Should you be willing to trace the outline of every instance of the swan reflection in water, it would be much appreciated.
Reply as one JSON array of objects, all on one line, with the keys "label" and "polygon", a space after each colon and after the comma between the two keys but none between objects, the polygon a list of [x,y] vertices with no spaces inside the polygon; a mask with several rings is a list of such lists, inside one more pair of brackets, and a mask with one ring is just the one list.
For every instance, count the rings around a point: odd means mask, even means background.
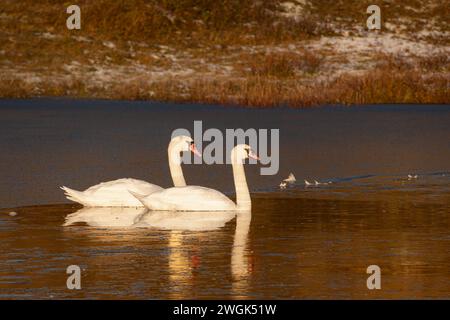
[{"label": "swan reflection in water", "polygon": [[246,298],[249,285],[249,276],[251,275],[253,266],[252,263],[252,256],[246,254],[248,251],[248,237],[250,228],[251,216],[251,212],[238,212],[236,220],[236,225],[231,257],[231,272],[233,281],[232,284],[232,288],[233,296],[237,299]]},{"label": "swan reflection in water", "polygon": [[70,226],[84,224],[93,227],[111,228],[116,227],[145,228],[165,230],[192,231],[206,231],[215,230],[225,226],[225,224],[233,219],[236,215],[236,211],[211,211],[191,212],[169,211],[150,211],[146,208],[112,207],[86,207],[66,216],[64,226]]},{"label": "swan reflection in water", "polygon": [[[171,291],[170,298],[186,298],[185,294],[189,292],[195,284],[194,277],[195,270],[201,263],[201,249],[192,251],[192,246],[185,246],[195,238],[197,243],[203,237],[208,237],[208,241],[210,241],[207,231],[219,230],[236,217],[236,223],[230,261],[232,282],[232,295],[244,297],[249,285],[248,281],[251,271],[251,256],[248,256],[248,237],[251,219],[251,212],[226,211],[222,212],[215,211],[191,212],[149,211],[144,208],[103,208],[83,208],[67,216],[64,226],[70,226],[84,224],[92,227],[111,228],[144,229],[165,230],[170,231],[165,246],[169,249],[167,258],[169,278],[169,287],[177,289]],[[221,248],[221,244],[216,247]]]},{"label": "swan reflection in water", "polygon": [[64,226],[69,226],[83,224],[93,227],[112,228],[116,227],[117,228],[131,227],[137,223],[143,215],[147,214],[148,209],[141,207],[134,208],[130,207],[85,207],[66,216]]},{"label": "swan reflection in water", "polygon": [[226,223],[232,220],[236,216],[236,212],[232,211],[222,211],[224,212],[216,211],[187,212],[175,211],[149,211],[140,218],[140,220],[132,227],[143,228],[151,228],[167,230],[188,231],[206,231],[215,230],[224,227]]}]

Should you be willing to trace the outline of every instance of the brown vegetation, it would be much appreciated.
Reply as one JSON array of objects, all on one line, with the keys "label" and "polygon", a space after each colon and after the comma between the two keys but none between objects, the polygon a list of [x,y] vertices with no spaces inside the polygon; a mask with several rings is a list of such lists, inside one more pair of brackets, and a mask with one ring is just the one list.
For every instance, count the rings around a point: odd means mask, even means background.
[{"label": "brown vegetation", "polygon": [[324,58],[318,53],[313,53],[309,51],[305,51],[298,53],[287,52],[277,53],[273,53],[267,54],[262,57],[254,57],[250,62],[249,60],[250,71],[253,76],[264,77],[291,78],[299,74],[314,74],[319,70]]},{"label": "brown vegetation", "polygon": [[330,82],[306,85],[298,83],[294,80],[286,81],[278,80],[266,77],[252,76],[239,80],[196,80],[188,83],[174,79],[153,83],[149,83],[146,79],[139,79],[121,84],[117,83],[108,88],[101,86],[87,87],[83,81],[55,82],[47,85],[42,92],[33,94],[33,87],[19,79],[0,81],[0,90],[4,97],[27,97],[35,95],[46,96],[68,96],[140,100],[153,100],[223,104],[235,104],[247,106],[273,107],[279,106],[302,107],[329,104],[368,104],[391,103],[449,103],[449,86],[448,79],[442,76],[425,78],[417,71],[396,71],[386,68],[380,68],[361,76],[351,75],[343,75]]},{"label": "brown vegetation", "polygon": [[[429,43],[445,48],[438,53],[417,55],[413,52],[388,53],[376,50],[342,54],[334,47],[306,46],[312,43],[320,43],[321,37],[343,39],[342,30],[351,35],[357,35],[366,17],[367,1],[304,1],[302,15],[290,18],[283,15],[279,0],[256,1],[246,0],[131,0],[127,1],[105,0],[81,0],[76,3],[82,7],[82,31],[68,31],[65,25],[67,2],[60,0],[3,0],[0,11],[0,98],[15,98],[50,96],[62,96],[117,99],[153,99],[170,101],[239,104],[249,106],[275,106],[286,105],[297,107],[325,104],[420,103],[450,103],[449,90],[450,63],[445,45],[437,38],[428,37]],[[423,17],[433,17],[442,35],[448,30],[442,4],[437,0],[429,0],[422,8],[413,0],[404,1],[394,0],[383,4],[396,9],[402,19],[410,19],[415,31],[421,30]],[[394,21],[390,10],[385,17]]]}]

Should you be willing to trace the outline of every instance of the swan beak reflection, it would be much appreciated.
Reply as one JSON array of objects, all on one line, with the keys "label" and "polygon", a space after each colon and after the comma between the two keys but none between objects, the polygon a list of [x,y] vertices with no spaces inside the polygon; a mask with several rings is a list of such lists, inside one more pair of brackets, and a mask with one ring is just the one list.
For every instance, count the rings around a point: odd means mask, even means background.
[{"label": "swan beak reflection", "polygon": [[202,154],[199,152],[194,143],[191,143],[190,147],[190,151],[199,157],[202,157]]}]

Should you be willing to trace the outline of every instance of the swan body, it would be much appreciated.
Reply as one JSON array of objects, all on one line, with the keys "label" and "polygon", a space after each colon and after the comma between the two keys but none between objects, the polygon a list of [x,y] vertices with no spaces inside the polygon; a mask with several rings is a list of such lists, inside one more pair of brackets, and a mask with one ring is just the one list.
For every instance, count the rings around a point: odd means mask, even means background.
[{"label": "swan body", "polygon": [[152,193],[151,195],[145,196],[130,192],[150,210],[169,211],[223,211],[240,210],[247,211],[251,210],[251,200],[243,166],[244,160],[249,157],[259,159],[251,150],[248,145],[241,144],[234,147],[231,153],[234,181],[236,192],[236,204],[222,193],[216,190],[199,186],[193,186],[175,187]]},{"label": "swan body", "polygon": [[141,207],[142,203],[139,201],[128,192],[124,192],[124,190],[131,190],[134,192],[144,194],[149,194],[154,192],[164,190],[161,187],[141,180],[126,178],[101,183],[91,187],[84,191],[77,191],[64,186],[60,188],[65,191],[65,195],[67,199],[77,202],[87,207],[103,207],[107,206],[112,207]]},{"label": "swan body", "polygon": [[[163,190],[163,188],[157,185],[142,180],[125,178],[112,181],[104,182],[93,186],[83,191],[78,191],[64,186],[60,188],[65,191],[66,198],[72,201],[77,202],[87,207],[143,207],[142,203],[128,191],[138,194],[144,194],[146,195]],[[181,166],[181,152],[190,151],[196,155],[201,156],[195,146],[191,137],[185,136],[177,136],[172,138],[168,146],[169,166],[172,179],[175,186],[186,186]]]},{"label": "swan body", "polygon": [[304,180],[305,185],[308,186],[312,185],[312,183],[308,182],[310,181]]},{"label": "swan body", "polygon": [[162,191],[153,193],[145,197],[141,197],[135,193],[134,194],[136,198],[140,199],[144,206],[151,210],[170,211],[212,211],[235,210],[237,205],[222,193],[213,189],[199,186],[186,186],[184,187],[175,187],[162,190]]}]

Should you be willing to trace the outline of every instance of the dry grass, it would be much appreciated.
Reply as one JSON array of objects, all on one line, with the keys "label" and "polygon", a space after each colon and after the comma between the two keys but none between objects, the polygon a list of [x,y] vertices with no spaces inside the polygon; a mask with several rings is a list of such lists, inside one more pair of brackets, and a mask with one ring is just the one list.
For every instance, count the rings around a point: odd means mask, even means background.
[{"label": "dry grass", "polygon": [[292,107],[302,107],[318,105],[341,104],[368,104],[391,103],[449,103],[448,79],[440,77],[433,79],[424,79],[416,72],[393,73],[388,70],[377,70],[362,76],[343,75],[330,83],[321,83],[310,85],[304,85],[293,83],[288,84],[280,81],[271,81],[264,78],[253,78],[247,79],[238,84],[227,82],[201,82],[195,85],[192,96],[187,99],[215,103],[270,107],[286,105]]},{"label": "dry grass", "polygon": [[[351,75],[343,75],[328,83],[317,83],[309,85],[300,84],[294,80],[290,82],[263,77],[253,76],[240,80],[196,80],[188,83],[174,79],[151,83],[146,78],[138,79],[123,84],[118,83],[107,89],[95,86],[87,88],[84,82],[80,81],[62,82],[54,82],[46,87],[39,95],[50,96],[69,96],[105,98],[135,100],[146,100],[150,99],[165,101],[211,103],[229,105],[238,105],[258,107],[267,107],[288,106],[296,108],[318,105],[353,104],[410,103],[448,104],[450,100],[448,79],[442,76],[430,77],[423,77],[420,72],[414,71],[393,72],[389,69],[379,68],[361,76]],[[6,82],[0,80],[0,90],[5,97],[29,97],[33,87],[19,79]]]},{"label": "dry grass", "polygon": [[450,72],[450,56],[443,52],[439,53],[439,54],[421,58],[419,61],[419,65],[422,69],[426,71],[443,72]]},{"label": "dry grass", "polygon": [[[351,56],[340,56],[330,48],[311,49],[302,45],[308,40],[319,40],[319,36],[335,35],[336,30],[344,27],[356,34],[355,26],[365,25],[367,1],[352,0],[309,1],[304,15],[296,19],[280,17],[280,0],[255,1],[251,0],[126,0],[80,0],[76,3],[82,7],[82,31],[68,31],[65,27],[67,1],[61,0],[3,0],[0,11],[0,98],[19,98],[43,96],[63,96],[120,99],[155,99],[168,101],[220,103],[270,107],[284,105],[299,107],[323,104],[410,103],[450,103],[449,90],[450,61],[445,51],[427,56],[375,54],[367,59],[364,69],[359,71]],[[422,30],[424,17],[435,17],[435,23],[445,32],[448,28],[443,4],[435,0],[435,6],[422,6],[415,0],[382,2],[385,7],[397,9],[401,17],[411,19],[413,31]],[[185,76],[177,76],[177,72],[192,68],[192,73]],[[385,18],[394,21],[393,10],[387,10]],[[220,73],[221,67],[229,67],[231,71]],[[105,72],[112,71],[113,76],[100,76]],[[349,71],[338,76],[340,70]]]},{"label": "dry grass", "polygon": [[[297,20],[280,20],[277,13],[279,1],[275,0],[256,1],[248,0],[225,0],[221,1],[209,0],[124,0],[80,0],[76,2],[82,9],[82,24],[83,34],[100,40],[123,41],[156,41],[160,43],[187,44],[193,41],[207,42],[230,43],[248,42],[250,34],[254,41],[268,42],[283,40],[302,39],[324,33],[320,25],[308,18]],[[10,32],[49,32],[64,36],[71,35],[71,31],[64,28],[67,15],[64,9],[70,4],[62,0],[43,0],[39,1],[29,0],[4,0],[0,10],[10,16],[18,18],[22,23],[5,24],[1,27]]]},{"label": "dry grass", "polygon": [[250,71],[251,75],[259,77],[291,78],[299,74],[313,74],[317,73],[324,59],[319,53],[313,53],[308,51],[304,51],[300,53],[287,52],[277,53],[272,53],[261,56],[252,57],[252,60],[249,61]]},{"label": "dry grass", "polygon": [[434,78],[424,78],[418,71],[408,71],[397,73],[387,69],[376,70],[364,76],[356,76],[342,77],[324,88],[331,97],[332,103],[355,104],[401,103],[439,103],[444,104],[449,102],[448,83],[447,79],[439,76]]}]

